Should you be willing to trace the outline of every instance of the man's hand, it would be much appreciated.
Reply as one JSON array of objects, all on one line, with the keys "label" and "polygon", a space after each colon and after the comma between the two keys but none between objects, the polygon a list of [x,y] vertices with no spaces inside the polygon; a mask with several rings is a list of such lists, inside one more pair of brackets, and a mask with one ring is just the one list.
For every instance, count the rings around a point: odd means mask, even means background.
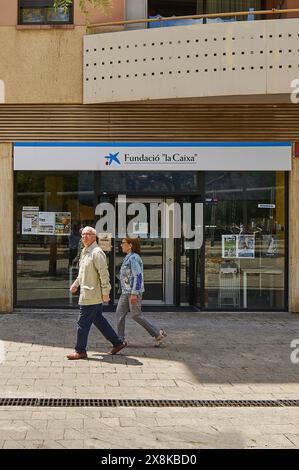
[{"label": "man's hand", "polygon": [[105,303],[109,303],[110,299],[110,298],[109,294],[103,294],[103,302]]},{"label": "man's hand", "polygon": [[70,286],[70,292],[74,294],[75,293],[76,293],[78,289],[75,284],[72,284],[71,288]]},{"label": "man's hand", "polygon": [[130,299],[132,305],[137,304],[138,296],[135,294],[131,294]]}]

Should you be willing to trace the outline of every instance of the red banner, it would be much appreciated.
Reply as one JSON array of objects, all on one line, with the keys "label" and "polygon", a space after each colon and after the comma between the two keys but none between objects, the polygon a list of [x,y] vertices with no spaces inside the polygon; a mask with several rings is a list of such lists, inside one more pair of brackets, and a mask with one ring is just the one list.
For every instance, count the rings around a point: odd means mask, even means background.
[{"label": "red banner", "polygon": [[295,157],[298,158],[299,158],[299,143],[295,143]]}]

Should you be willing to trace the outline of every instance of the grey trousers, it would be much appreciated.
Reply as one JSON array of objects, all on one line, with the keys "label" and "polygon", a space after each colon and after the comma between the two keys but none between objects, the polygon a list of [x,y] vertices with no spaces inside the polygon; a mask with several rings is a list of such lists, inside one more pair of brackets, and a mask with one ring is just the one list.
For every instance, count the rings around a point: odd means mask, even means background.
[{"label": "grey trousers", "polygon": [[119,337],[123,340],[125,339],[125,322],[127,313],[130,311],[133,319],[148,331],[149,334],[153,337],[157,337],[160,333],[160,329],[155,325],[147,320],[144,316],[141,310],[142,295],[138,295],[138,299],[136,304],[132,304],[130,300],[130,294],[121,294],[118,303],[116,312],[117,322],[117,328]]}]

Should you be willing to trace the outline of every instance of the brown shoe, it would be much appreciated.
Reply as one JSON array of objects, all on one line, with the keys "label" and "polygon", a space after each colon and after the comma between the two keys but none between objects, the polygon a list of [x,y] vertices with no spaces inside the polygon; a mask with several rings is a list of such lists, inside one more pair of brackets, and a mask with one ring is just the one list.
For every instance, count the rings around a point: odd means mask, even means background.
[{"label": "brown shoe", "polygon": [[87,357],[87,353],[81,353],[75,352],[66,356],[70,360],[86,359]]},{"label": "brown shoe", "polygon": [[127,346],[127,341],[122,341],[124,342],[120,344],[116,346],[115,346],[110,350],[108,354],[113,355],[114,355]]}]

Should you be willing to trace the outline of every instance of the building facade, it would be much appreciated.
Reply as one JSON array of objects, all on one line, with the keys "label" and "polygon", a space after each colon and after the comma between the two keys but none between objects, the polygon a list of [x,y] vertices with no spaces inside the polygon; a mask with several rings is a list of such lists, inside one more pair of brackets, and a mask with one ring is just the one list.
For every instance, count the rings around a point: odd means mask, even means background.
[{"label": "building facade", "polygon": [[[299,311],[298,272],[298,171],[299,112],[296,87],[299,76],[299,14],[294,12],[254,17],[252,12],[269,8],[297,9],[299,2],[232,2],[227,12],[248,11],[248,15],[209,18],[168,22],[121,24],[98,27],[98,23],[136,19],[224,12],[221,2],[156,2],[113,2],[112,16],[108,18],[92,11],[92,26],[86,27],[75,2],[69,12],[53,11],[50,2],[10,1],[0,0],[0,43],[5,44],[0,53],[0,211],[2,222],[0,229],[1,280],[0,312],[10,312],[17,307],[73,307],[77,299],[69,294],[68,287],[78,270],[80,228],[87,224],[95,226],[109,263],[113,290],[110,308],[115,306],[118,296],[118,269],[121,261],[120,242],[123,235],[121,223],[141,238],[145,271],[146,291],[144,301],[150,308],[194,308],[212,310],[282,310]],[[138,220],[136,210],[142,206],[144,213]],[[157,211],[156,225],[151,225],[155,207]]]}]

